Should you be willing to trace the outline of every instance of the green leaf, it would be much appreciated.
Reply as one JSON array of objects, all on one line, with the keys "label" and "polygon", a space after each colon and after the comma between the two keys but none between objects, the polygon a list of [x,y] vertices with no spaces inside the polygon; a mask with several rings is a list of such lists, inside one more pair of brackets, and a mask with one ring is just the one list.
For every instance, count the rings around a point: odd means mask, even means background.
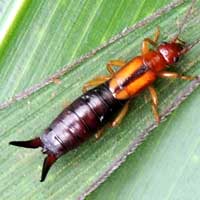
[{"label": "green leaf", "polygon": [[[16,148],[8,146],[8,142],[12,140],[23,140],[33,138],[41,133],[63,108],[63,104],[67,101],[71,101],[80,94],[83,83],[97,75],[106,73],[105,65],[108,60],[119,58],[127,60],[140,53],[140,45],[143,38],[152,36],[158,23],[162,31],[161,39],[168,40],[178,31],[176,23],[180,16],[184,14],[190,5],[189,1],[165,14],[155,15],[155,20],[125,35],[128,27],[167,3],[167,1],[155,5],[154,1],[143,2],[133,1],[112,1],[104,0],[95,2],[91,0],[85,1],[34,1],[23,1],[10,29],[5,35],[0,47],[0,78],[0,102],[5,102],[11,99],[15,95],[40,82],[64,66],[73,62],[81,56],[97,47],[114,35],[123,30],[121,37],[112,44],[108,44],[102,49],[61,77],[61,84],[50,84],[35,92],[25,99],[14,103],[10,106],[0,111],[0,132],[1,142],[0,146],[1,154],[0,161],[1,199],[75,199],[85,192],[118,159],[139,136],[141,132],[152,124],[153,120],[150,106],[143,99],[144,94],[137,98],[131,105],[132,109],[120,127],[107,130],[104,136],[99,141],[91,140],[76,150],[62,157],[54,166],[49,174],[46,182],[42,184],[38,182],[41,171],[41,164],[44,157],[39,150],[31,150]],[[160,99],[160,111],[164,112],[176,99],[177,95],[185,88],[191,84],[187,82],[159,80],[156,84]],[[199,59],[199,46],[196,46],[178,65],[180,71],[190,74],[200,74],[198,65]],[[186,41],[191,42],[198,38],[199,30],[199,13],[197,9],[193,14],[181,36]]]},{"label": "green leaf", "polygon": [[[101,44],[106,41],[112,36],[122,30],[147,14],[141,10],[148,5],[149,13],[167,3],[157,3],[156,8],[148,2],[142,6],[133,0],[123,1],[119,4],[117,0],[111,2],[107,0],[95,1],[89,0],[81,1],[83,0],[72,1],[62,0],[56,2],[52,0],[47,2],[38,0],[33,1],[29,0],[23,1],[18,0],[21,9],[3,41],[1,45],[0,52],[1,57],[0,64],[0,70],[2,79],[0,79],[0,103],[10,98],[27,88],[43,80],[49,75],[54,73],[65,65],[70,63],[84,54],[90,51]],[[4,7],[9,7],[10,15],[13,15],[12,9],[13,5],[12,2],[9,4],[5,3]],[[138,7],[138,14],[132,11]]]},{"label": "green leaf", "polygon": [[198,88],[168,119],[155,130],[153,131],[151,136],[137,149],[135,153],[130,156],[125,163],[108,178],[106,182],[87,198],[87,200],[93,199],[98,200],[104,199],[115,200],[123,199],[130,200],[158,199],[162,200],[175,199],[179,199],[183,200],[192,199],[196,200],[199,199],[200,193],[199,188],[200,172],[199,168],[200,162],[200,131],[199,118],[200,108],[199,104],[200,100],[200,89]]}]

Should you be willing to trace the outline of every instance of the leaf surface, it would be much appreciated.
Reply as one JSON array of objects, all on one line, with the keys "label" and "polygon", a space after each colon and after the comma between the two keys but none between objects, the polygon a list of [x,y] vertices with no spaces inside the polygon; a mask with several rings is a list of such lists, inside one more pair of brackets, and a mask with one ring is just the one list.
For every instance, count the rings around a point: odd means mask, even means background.
[{"label": "leaf surface", "polygon": [[[105,136],[98,141],[91,140],[76,150],[61,158],[53,167],[46,182],[41,184],[38,182],[41,171],[41,163],[44,157],[39,150],[28,150],[8,146],[8,141],[29,139],[39,135],[63,108],[64,104],[74,99],[80,94],[83,83],[97,75],[106,73],[105,65],[107,61],[116,58],[127,60],[140,53],[140,45],[143,38],[153,35],[156,26],[160,25],[162,32],[161,40],[169,40],[177,31],[176,23],[180,16],[184,15],[190,4],[186,2],[142,27],[132,32],[106,47],[84,62],[79,65],[62,77],[60,84],[51,84],[39,90],[24,100],[16,102],[9,107],[0,111],[0,120],[1,154],[0,159],[1,199],[75,199],[86,190],[121,156],[146,127],[151,126],[153,119],[149,104],[143,100],[144,94],[137,98],[131,105],[131,111],[119,128],[106,130]],[[122,1],[121,4],[104,0],[100,1],[55,1],[41,1],[24,1],[14,23],[5,37],[0,48],[0,72],[1,76],[0,85],[1,90],[0,101],[4,102],[25,89],[41,81],[49,75],[54,73],[62,66],[72,62],[79,57],[106,41],[112,36],[158,8],[164,6],[166,2],[155,4],[144,1],[143,4],[138,4],[134,1]],[[175,100],[177,95],[190,84],[189,82],[160,80],[156,84],[160,99],[160,112],[164,111]],[[200,74],[198,66],[199,60],[199,46],[197,46],[178,64],[179,70],[189,74]],[[182,34],[182,38],[186,41],[191,42],[198,38],[199,31],[199,13],[196,9],[186,28]]]}]

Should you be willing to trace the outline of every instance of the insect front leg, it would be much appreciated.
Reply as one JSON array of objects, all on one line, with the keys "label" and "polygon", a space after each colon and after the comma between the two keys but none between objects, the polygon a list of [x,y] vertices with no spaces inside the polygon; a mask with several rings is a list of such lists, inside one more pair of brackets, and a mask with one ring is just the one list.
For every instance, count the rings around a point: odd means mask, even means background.
[{"label": "insect front leg", "polygon": [[157,46],[157,42],[159,38],[160,34],[160,30],[158,26],[154,36],[153,40],[150,38],[145,38],[143,41],[141,51],[142,55],[143,55],[149,52],[150,51],[149,46],[150,43],[153,47],[156,47]]},{"label": "insect front leg", "polygon": [[160,117],[158,111],[158,100],[157,93],[154,87],[153,86],[149,86],[148,89],[151,97],[152,103],[152,109],[155,120],[159,125],[160,122]]},{"label": "insect front leg", "polygon": [[159,72],[158,75],[160,78],[170,78],[177,79],[188,80],[192,81],[190,80],[194,80],[198,78],[197,76],[185,76],[174,72],[162,71],[163,72]]}]

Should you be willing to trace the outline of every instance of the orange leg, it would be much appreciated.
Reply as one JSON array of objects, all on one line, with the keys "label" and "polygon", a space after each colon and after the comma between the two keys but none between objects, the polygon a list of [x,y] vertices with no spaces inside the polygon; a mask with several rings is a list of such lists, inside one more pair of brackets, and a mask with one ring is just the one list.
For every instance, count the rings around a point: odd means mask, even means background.
[{"label": "orange leg", "polygon": [[[125,116],[127,114],[129,105],[129,100],[123,107],[119,113],[116,117],[111,124],[111,127],[114,127],[120,124],[122,120]],[[95,135],[95,138],[98,139],[103,135],[104,129],[106,127],[104,127],[98,131]]]},{"label": "orange leg", "polygon": [[160,34],[160,30],[158,26],[154,36],[153,40],[149,38],[145,38],[142,44],[142,48],[141,51],[142,55],[143,55],[149,52],[149,44],[150,44],[155,47],[157,46],[157,42],[159,38]]},{"label": "orange leg", "polygon": [[149,86],[148,89],[149,90],[152,101],[152,108],[153,114],[155,119],[158,124],[160,123],[160,117],[158,111],[158,100],[156,90],[153,88],[155,87]]},{"label": "orange leg", "polygon": [[126,103],[121,110],[114,120],[111,124],[112,127],[114,127],[120,124],[122,120],[125,116],[127,114],[129,106],[129,102],[131,101],[126,102]]},{"label": "orange leg", "polygon": [[[122,120],[125,116],[127,114],[129,105],[129,100],[123,107],[119,113],[116,117],[111,124],[111,127],[114,127],[120,124]],[[105,127],[104,127],[98,131],[95,135],[95,138],[98,139],[103,135]]]},{"label": "orange leg", "polygon": [[105,128],[104,127],[102,128],[95,134],[95,137],[98,141],[99,137],[100,139],[103,134]]},{"label": "orange leg", "polygon": [[123,67],[126,63],[125,61],[119,60],[112,60],[107,63],[107,69],[108,71],[111,75],[98,76],[84,84],[82,90],[84,94],[89,88],[97,86],[105,82],[110,79],[115,72],[113,69],[114,66],[119,67]]},{"label": "orange leg", "polygon": [[156,44],[160,36],[160,28],[161,27],[157,26],[155,34],[153,40]]},{"label": "orange leg", "polygon": [[107,68],[108,72],[112,75],[116,73],[115,72],[113,69],[114,65],[116,67],[122,67],[127,63],[125,61],[121,60],[112,60],[107,63]]},{"label": "orange leg", "polygon": [[164,78],[172,78],[176,79],[176,78],[184,80],[193,80],[197,78],[198,77],[192,76],[184,76],[174,72],[162,71],[163,72],[159,72],[158,75],[159,77]]},{"label": "orange leg", "polygon": [[97,86],[105,82],[111,78],[111,76],[109,75],[105,76],[107,75],[103,76],[100,76],[96,77],[93,79],[89,81],[83,85],[82,91],[84,94],[87,90],[88,91],[89,88]]}]

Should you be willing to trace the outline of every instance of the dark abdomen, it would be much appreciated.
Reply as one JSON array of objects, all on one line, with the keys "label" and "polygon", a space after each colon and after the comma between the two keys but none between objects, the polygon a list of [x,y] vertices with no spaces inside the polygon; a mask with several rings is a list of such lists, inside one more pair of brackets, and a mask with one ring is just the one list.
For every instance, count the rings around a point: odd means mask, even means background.
[{"label": "dark abdomen", "polygon": [[97,131],[101,128],[115,116],[122,107],[126,101],[118,100],[114,98],[112,93],[109,89],[107,83],[99,86],[87,92],[74,101],[73,103],[63,110],[63,112],[54,120],[41,137],[45,150],[50,152],[58,156],[70,150],[75,148],[93,135]]}]

